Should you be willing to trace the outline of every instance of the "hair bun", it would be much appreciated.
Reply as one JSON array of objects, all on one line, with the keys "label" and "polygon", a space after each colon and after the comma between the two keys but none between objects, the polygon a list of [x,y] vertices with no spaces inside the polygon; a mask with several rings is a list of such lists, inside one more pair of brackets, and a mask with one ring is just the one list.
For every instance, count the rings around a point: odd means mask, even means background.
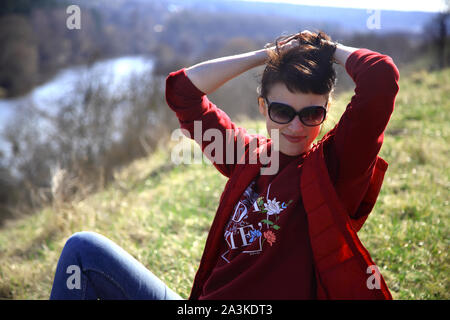
[{"label": "hair bun", "polygon": [[[333,65],[334,60],[335,44],[331,42],[331,38],[323,32],[316,33],[308,32],[303,32],[287,36],[281,36],[275,40],[276,50],[270,54],[261,81],[261,96],[266,97],[269,91],[271,86],[278,82],[284,83],[291,92],[299,92],[319,94],[328,94],[333,90],[336,78],[336,74]],[[287,43],[294,39],[298,40],[300,45],[281,51],[280,48],[281,44]]]}]

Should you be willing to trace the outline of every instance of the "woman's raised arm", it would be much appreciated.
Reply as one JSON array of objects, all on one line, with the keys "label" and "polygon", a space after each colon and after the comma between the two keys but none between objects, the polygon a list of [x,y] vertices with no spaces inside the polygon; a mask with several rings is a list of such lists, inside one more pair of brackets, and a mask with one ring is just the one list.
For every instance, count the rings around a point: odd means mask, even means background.
[{"label": "woman's raised arm", "polygon": [[[264,64],[269,59],[269,51],[275,50],[276,46],[271,46],[264,49],[254,51],[231,56],[224,57],[203,62],[195,65],[186,69],[186,74],[193,84],[201,91],[206,94],[213,92],[225,83],[235,77],[253,68]],[[335,58],[337,62],[344,66],[349,54],[358,49],[341,45],[339,44],[335,53]],[[278,42],[280,51],[287,50],[299,44],[294,35]],[[311,31],[305,30],[301,32],[309,32]]]},{"label": "woman's raised arm", "polygon": [[235,77],[253,68],[265,63],[268,58],[267,52],[268,48],[231,56],[224,57],[203,62],[195,65],[186,69],[186,74],[193,84],[201,91],[206,94],[213,92],[225,83]]},{"label": "woman's raised arm", "polygon": [[352,53],[359,49],[360,48],[356,48],[342,45],[343,44],[337,44],[336,49],[334,56],[335,60],[342,66],[345,68],[345,67],[347,60]]}]

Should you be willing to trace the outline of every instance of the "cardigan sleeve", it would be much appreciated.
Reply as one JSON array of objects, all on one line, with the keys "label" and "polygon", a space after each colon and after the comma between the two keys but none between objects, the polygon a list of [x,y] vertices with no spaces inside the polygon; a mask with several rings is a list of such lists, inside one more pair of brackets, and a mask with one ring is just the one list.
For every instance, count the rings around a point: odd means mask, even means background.
[{"label": "cardigan sleeve", "polygon": [[359,49],[351,54],[346,63],[346,71],[356,84],[354,94],[335,128],[335,133],[333,141],[328,148],[328,153],[333,156],[327,158],[327,164],[339,196],[346,206],[350,216],[355,212],[369,185],[370,178],[373,172],[377,156],[383,143],[384,131],[394,109],[395,99],[398,89],[399,71],[390,57],[367,49]]},{"label": "cardigan sleeve", "polygon": [[221,173],[227,177],[231,176],[236,165],[245,161],[245,150],[251,140],[256,139],[256,135],[249,135],[245,129],[237,126],[232,122],[228,115],[209,100],[207,96],[194,85],[187,76],[184,68],[177,71],[170,73],[166,79],[166,100],[168,105],[175,113],[178,119],[184,135],[196,141],[201,148],[203,153],[210,159],[213,164]]}]

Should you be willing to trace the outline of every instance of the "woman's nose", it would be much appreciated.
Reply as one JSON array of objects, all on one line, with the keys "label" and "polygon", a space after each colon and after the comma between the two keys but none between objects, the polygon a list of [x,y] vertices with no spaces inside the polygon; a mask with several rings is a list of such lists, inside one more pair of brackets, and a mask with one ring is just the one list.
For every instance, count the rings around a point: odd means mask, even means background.
[{"label": "woman's nose", "polygon": [[289,123],[289,126],[290,132],[294,133],[295,132],[299,132],[303,130],[304,130],[304,126],[300,120],[298,115],[296,115],[294,119]]}]

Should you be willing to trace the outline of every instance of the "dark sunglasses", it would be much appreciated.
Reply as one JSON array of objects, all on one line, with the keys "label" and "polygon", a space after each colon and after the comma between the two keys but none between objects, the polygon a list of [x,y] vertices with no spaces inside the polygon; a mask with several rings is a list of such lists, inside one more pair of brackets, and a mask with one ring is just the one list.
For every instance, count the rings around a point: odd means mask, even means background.
[{"label": "dark sunglasses", "polygon": [[326,117],[327,109],[323,106],[309,106],[304,108],[297,112],[294,108],[289,105],[283,103],[275,102],[269,102],[266,97],[265,99],[268,105],[268,110],[270,119],[275,122],[279,124],[286,124],[292,121],[297,115],[302,123],[306,126],[317,126],[323,123]]}]

